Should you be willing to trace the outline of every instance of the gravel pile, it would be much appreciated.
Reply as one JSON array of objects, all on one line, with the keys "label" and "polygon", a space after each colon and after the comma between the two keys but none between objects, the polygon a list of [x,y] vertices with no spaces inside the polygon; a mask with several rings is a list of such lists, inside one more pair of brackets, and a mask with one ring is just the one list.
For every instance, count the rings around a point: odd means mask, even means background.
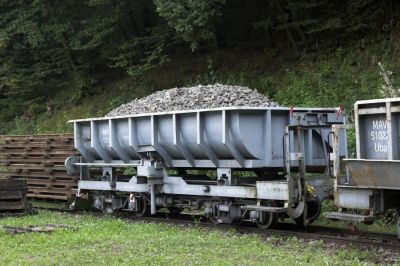
[{"label": "gravel pile", "polygon": [[269,100],[266,96],[246,87],[223,85],[218,83],[213,85],[177,88],[170,89],[156,92],[146,97],[140,99],[136,99],[128,103],[118,107],[106,114],[106,117],[129,115],[143,113],[150,113],[183,110],[189,110],[204,109],[224,107],[237,107],[241,106],[252,107],[272,107],[279,106],[278,104]]}]

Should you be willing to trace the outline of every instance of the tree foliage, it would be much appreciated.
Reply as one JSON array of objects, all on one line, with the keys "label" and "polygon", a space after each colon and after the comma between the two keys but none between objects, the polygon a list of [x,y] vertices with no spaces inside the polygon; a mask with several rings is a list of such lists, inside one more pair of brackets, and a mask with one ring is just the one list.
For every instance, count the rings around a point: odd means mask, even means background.
[{"label": "tree foliage", "polygon": [[[30,110],[27,106],[34,106],[47,103],[53,95],[67,88],[77,90],[70,102],[77,101],[81,98],[94,93],[94,87],[106,78],[120,78],[126,76],[140,76],[151,68],[164,64],[174,57],[185,56],[196,56],[209,53],[216,49],[274,49],[300,56],[323,45],[359,40],[382,31],[390,31],[397,27],[400,4],[392,0],[375,1],[371,0],[340,0],[336,1],[322,0],[255,0],[251,1],[237,0],[189,0],[185,1],[171,0],[66,0],[62,1],[50,0],[0,0],[0,110],[0,121],[7,121]],[[31,112],[43,110],[31,107]]]},{"label": "tree foliage", "polygon": [[190,44],[192,50],[196,50],[201,42],[215,39],[215,19],[221,15],[220,9],[222,4],[224,4],[225,0],[190,0],[186,1],[172,0],[155,0],[156,8],[157,13],[176,31],[177,35]]}]

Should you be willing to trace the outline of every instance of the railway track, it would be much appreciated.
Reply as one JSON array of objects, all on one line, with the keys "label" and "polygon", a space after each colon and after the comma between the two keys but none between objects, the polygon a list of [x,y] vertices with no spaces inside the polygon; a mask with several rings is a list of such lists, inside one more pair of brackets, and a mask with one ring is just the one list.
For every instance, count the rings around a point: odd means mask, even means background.
[{"label": "railway track", "polygon": [[[173,225],[183,225],[223,231],[235,231],[240,234],[253,234],[265,237],[269,237],[278,236],[284,238],[290,238],[295,237],[307,241],[320,240],[327,244],[333,244],[341,246],[352,246],[357,248],[368,249],[373,248],[377,249],[381,248],[400,253],[400,242],[395,234],[376,233],[359,231],[355,235],[351,230],[338,228],[312,225],[306,228],[302,228],[294,224],[288,223],[279,223],[277,228],[273,229],[261,229],[251,225],[243,224],[228,225],[224,224],[215,224],[210,222],[204,217],[182,214],[172,216],[169,214],[159,214],[155,216],[140,217],[123,215],[118,214],[117,217],[131,222],[138,222],[159,223]],[[104,216],[103,214],[99,213],[75,212],[70,212],[74,214]]]},{"label": "railway track", "polygon": [[225,225],[221,224],[217,225],[206,221],[196,221],[176,218],[148,217],[136,217],[129,220],[132,221],[137,221],[161,223],[176,225],[183,225],[198,226],[204,228],[215,229],[225,231],[230,231],[233,229],[238,233],[259,235],[265,237],[278,236],[286,238],[295,237],[306,240],[321,240],[326,243],[330,243],[342,245],[351,245],[356,247],[367,248],[374,247],[394,250],[400,252],[400,243],[397,239],[396,235],[383,234],[361,232],[357,235],[353,235],[347,230],[335,228],[318,226],[311,226],[304,229],[300,228],[293,224],[288,224],[282,223],[275,229],[262,229],[245,225]]}]

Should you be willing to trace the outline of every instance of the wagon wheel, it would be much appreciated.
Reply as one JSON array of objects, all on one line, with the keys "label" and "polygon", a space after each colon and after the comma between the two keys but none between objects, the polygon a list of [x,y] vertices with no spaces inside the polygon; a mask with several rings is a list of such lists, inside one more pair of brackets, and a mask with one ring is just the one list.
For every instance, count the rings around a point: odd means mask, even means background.
[{"label": "wagon wheel", "polygon": [[[260,215],[262,215],[262,222],[255,222],[257,227],[262,229],[275,228],[278,222],[278,216],[276,213],[268,212],[260,212]],[[276,203],[272,201],[265,201],[261,203],[261,206],[276,207]]]},{"label": "wagon wheel", "polygon": [[223,216],[222,216],[218,218],[217,218],[210,216],[208,217],[211,222],[216,225],[222,224],[226,224],[230,225],[234,223],[234,220],[228,216],[228,214],[227,214]]},{"label": "wagon wheel", "polygon": [[210,221],[214,224],[231,224],[235,221],[230,217],[230,213],[228,212],[219,212],[218,217],[213,216],[213,214],[212,214],[208,217]]},{"label": "wagon wheel", "polygon": [[134,212],[137,217],[141,217],[148,216],[150,213],[149,202],[144,196],[140,196],[138,200],[138,210]]},{"label": "wagon wheel", "polygon": [[217,218],[215,218],[211,216],[208,217],[212,224],[216,225],[220,224],[220,223]]}]

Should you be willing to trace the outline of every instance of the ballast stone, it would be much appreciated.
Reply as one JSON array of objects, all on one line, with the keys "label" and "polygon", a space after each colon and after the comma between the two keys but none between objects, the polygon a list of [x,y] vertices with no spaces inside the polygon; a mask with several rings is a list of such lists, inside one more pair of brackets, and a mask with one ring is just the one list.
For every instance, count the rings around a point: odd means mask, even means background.
[{"label": "ballast stone", "polygon": [[143,98],[134,100],[126,104],[120,106],[107,113],[106,117],[120,116],[147,113],[165,112],[172,111],[186,110],[207,109],[223,107],[276,107],[280,105],[272,101],[262,94],[247,87],[237,86],[233,86],[218,84],[211,85],[190,87],[175,88],[156,92]]}]

